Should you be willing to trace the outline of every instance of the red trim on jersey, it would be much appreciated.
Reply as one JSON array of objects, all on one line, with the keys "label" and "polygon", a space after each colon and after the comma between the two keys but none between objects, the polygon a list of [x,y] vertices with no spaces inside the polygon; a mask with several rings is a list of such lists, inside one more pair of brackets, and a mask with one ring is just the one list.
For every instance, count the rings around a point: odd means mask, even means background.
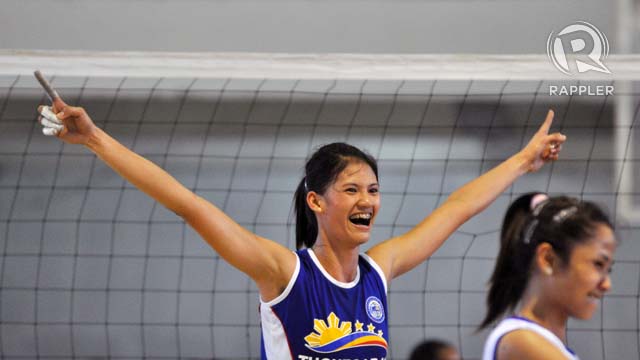
[{"label": "red trim on jersey", "polygon": [[274,312],[272,307],[268,307],[271,311],[280,322],[282,326],[282,328],[285,334],[285,339],[286,339],[289,350],[290,351],[291,359],[294,359],[294,357],[291,346],[289,342],[289,337],[287,333],[284,325],[282,321],[279,317],[277,313]]}]

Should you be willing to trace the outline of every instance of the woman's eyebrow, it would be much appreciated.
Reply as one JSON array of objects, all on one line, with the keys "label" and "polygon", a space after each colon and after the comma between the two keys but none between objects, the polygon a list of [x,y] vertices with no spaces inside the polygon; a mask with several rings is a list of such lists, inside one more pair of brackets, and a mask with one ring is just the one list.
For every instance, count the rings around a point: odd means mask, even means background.
[{"label": "woman's eyebrow", "polygon": [[614,262],[608,255],[604,253],[600,253],[599,256],[601,259],[607,262],[611,261],[611,264],[615,263]]},{"label": "woman's eyebrow", "polygon": [[[358,184],[353,182],[348,182],[350,183],[346,183],[342,184],[342,187],[347,187],[352,186],[359,187],[359,185]],[[367,186],[367,187],[374,186],[379,186],[379,183],[377,182],[375,182],[368,185]]]}]

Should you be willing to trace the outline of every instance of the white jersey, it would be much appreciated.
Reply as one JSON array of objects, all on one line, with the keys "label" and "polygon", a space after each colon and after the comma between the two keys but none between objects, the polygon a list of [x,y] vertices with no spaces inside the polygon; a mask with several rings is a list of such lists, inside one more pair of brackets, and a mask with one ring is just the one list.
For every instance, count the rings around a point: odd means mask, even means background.
[{"label": "white jersey", "polygon": [[489,336],[486,341],[483,353],[483,360],[495,360],[498,346],[501,339],[508,333],[517,330],[528,330],[539,334],[556,347],[563,353],[568,360],[579,360],[578,356],[570,349],[566,347],[562,341],[557,336],[547,329],[536,323],[528,319],[514,316],[502,320]]}]

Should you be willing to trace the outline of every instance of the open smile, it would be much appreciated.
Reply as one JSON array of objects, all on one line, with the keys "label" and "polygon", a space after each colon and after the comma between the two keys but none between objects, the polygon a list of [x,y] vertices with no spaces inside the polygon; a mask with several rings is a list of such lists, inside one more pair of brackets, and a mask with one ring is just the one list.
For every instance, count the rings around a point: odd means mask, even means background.
[{"label": "open smile", "polygon": [[368,213],[364,212],[366,213],[357,213],[350,216],[349,219],[350,222],[356,225],[369,227],[371,223],[372,217],[372,213]]},{"label": "open smile", "polygon": [[601,300],[603,296],[602,294],[594,293],[589,293],[588,296],[591,299],[597,301]]}]

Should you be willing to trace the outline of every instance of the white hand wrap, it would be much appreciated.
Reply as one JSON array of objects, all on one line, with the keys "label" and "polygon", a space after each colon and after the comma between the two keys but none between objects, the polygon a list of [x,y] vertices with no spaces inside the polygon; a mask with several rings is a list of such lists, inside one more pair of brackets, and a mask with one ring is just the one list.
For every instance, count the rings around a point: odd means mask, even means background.
[{"label": "white hand wrap", "polygon": [[42,130],[43,134],[46,136],[55,136],[58,134],[59,130],[53,129],[55,128],[44,127]]},{"label": "white hand wrap", "polygon": [[54,136],[58,134],[64,127],[62,121],[58,119],[49,106],[44,106],[40,112],[41,116],[40,122],[43,126],[43,134],[47,136]]}]

